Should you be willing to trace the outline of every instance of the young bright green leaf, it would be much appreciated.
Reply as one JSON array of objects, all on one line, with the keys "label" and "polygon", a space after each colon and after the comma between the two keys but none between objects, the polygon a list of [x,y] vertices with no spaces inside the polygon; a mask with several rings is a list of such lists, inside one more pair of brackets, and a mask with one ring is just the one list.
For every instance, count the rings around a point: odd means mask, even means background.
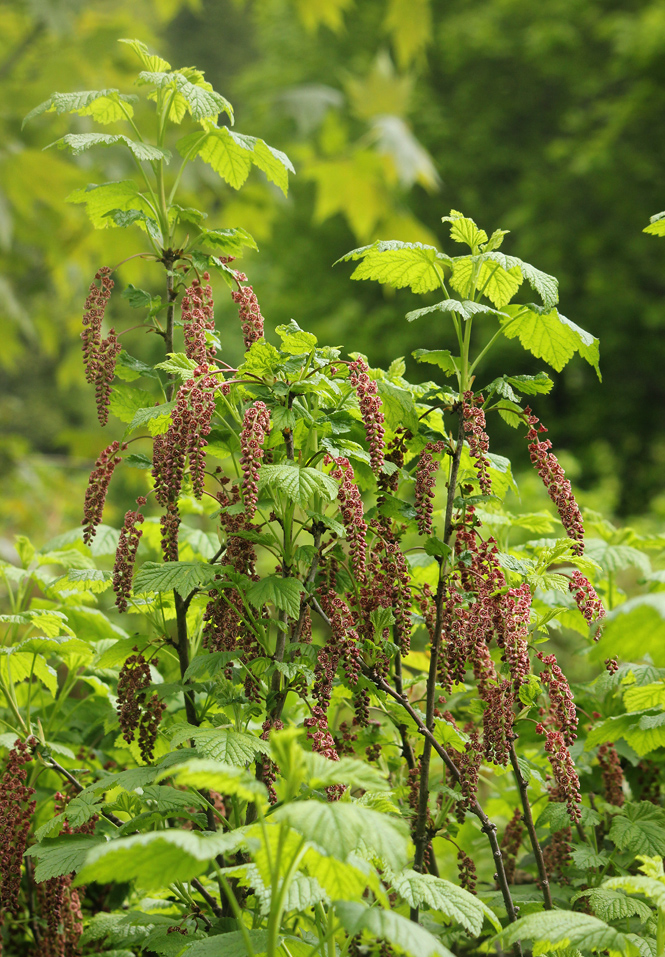
[{"label": "young bright green leaf", "polygon": [[608,879],[602,883],[602,887],[610,889],[621,889],[630,894],[640,893],[649,898],[658,908],[665,909],[665,882],[651,876],[635,875],[627,875]]},{"label": "young bright green leaf", "polygon": [[137,39],[126,39],[124,38],[117,41],[128,46],[129,46],[138,57],[145,70],[160,71],[166,71],[171,69],[170,64],[165,60],[157,55],[149,55],[148,48],[145,43]]},{"label": "young bright green leaf", "polygon": [[552,910],[544,912],[531,914],[512,923],[500,933],[495,940],[505,948],[520,940],[533,940],[541,947],[548,946],[555,950],[559,950],[569,947],[575,947],[580,950],[594,952],[608,950],[612,957],[639,957],[639,951],[623,934],[597,918],[590,915],[569,911]]},{"label": "young bright green leaf", "polygon": [[506,271],[518,269],[523,277],[527,280],[533,289],[539,293],[546,309],[552,309],[558,301],[558,282],[556,278],[543,272],[514,256],[508,256],[499,252],[489,252],[486,258],[491,262],[497,262]]},{"label": "young bright green leaf", "polygon": [[188,785],[195,788],[210,788],[220,793],[238,796],[241,800],[264,803],[267,799],[267,791],[265,786],[251,773],[242,768],[210,759],[193,759],[162,773],[161,777],[173,775],[175,784]]},{"label": "young bright green leaf", "polygon": [[335,480],[325,473],[310,467],[300,467],[294,464],[281,463],[276,465],[265,465],[261,467],[259,474],[259,489],[269,486],[284,493],[291,500],[301,506],[306,505],[313,496],[319,495],[330,501],[336,498],[339,486]]},{"label": "young bright green leaf", "polygon": [[546,394],[550,392],[553,386],[553,382],[549,376],[544,372],[539,372],[534,376],[526,375],[508,376],[504,376],[505,381],[510,384],[513,388],[525,395],[531,395],[541,393]]},{"label": "young bright green leaf", "polygon": [[349,936],[354,936],[363,932],[369,934],[371,940],[384,939],[401,952],[412,957],[452,957],[451,953],[440,941],[421,926],[395,912],[378,907],[371,907],[355,901],[339,900],[335,902],[335,910]]},{"label": "young bright green leaf", "polygon": [[376,379],[379,396],[380,396],[387,425],[393,431],[400,427],[408,428],[415,434],[418,429],[418,415],[414,399],[411,392],[383,379]]},{"label": "young bright green leaf", "polygon": [[[248,953],[244,934],[240,931],[233,931],[224,934],[207,937],[189,946],[184,953],[182,957],[248,957]],[[268,931],[259,929],[248,929],[246,932],[255,955],[265,954],[268,946]],[[182,946],[182,941],[179,941],[179,946]],[[171,937],[180,935],[171,934]],[[307,949],[312,950],[309,944]]]},{"label": "young bright green leaf", "polygon": [[70,569],[66,574],[57,578],[49,584],[49,588],[60,592],[65,591],[73,591],[90,592],[94,594],[100,594],[107,590],[112,584],[112,574],[98,569]]},{"label": "young bright green leaf", "polygon": [[178,728],[171,741],[174,747],[190,740],[194,740],[198,752],[214,761],[242,767],[255,758],[257,754],[269,754],[269,747],[267,743],[255,735],[235,731],[229,728],[193,728],[188,725]]},{"label": "young bright green leaf", "polygon": [[364,845],[369,853],[381,859],[396,872],[405,866],[407,855],[408,826],[402,819],[381,814],[356,804],[344,802],[327,803],[316,801],[299,801],[284,805],[271,816],[273,820],[286,822],[297,832],[329,854],[343,860]]},{"label": "young bright green leaf", "polygon": [[154,397],[152,393],[126,385],[116,385],[111,394],[109,406],[111,412],[124,423],[131,423],[138,410],[148,406],[153,407]]},{"label": "young bright green leaf", "polygon": [[273,603],[277,609],[285,611],[291,619],[298,619],[300,612],[300,598],[305,589],[301,581],[294,578],[285,578],[275,575],[270,575],[251,583],[247,590],[247,600],[258,609],[267,603]]},{"label": "young bright green leaf", "polygon": [[619,921],[631,916],[637,916],[642,921],[648,920],[652,915],[652,910],[646,903],[638,899],[631,898],[619,890],[612,890],[605,887],[588,889],[577,893],[573,896],[573,901],[583,897],[587,897],[594,914],[604,921]]},{"label": "young bright green leaf", "polygon": [[96,229],[106,228],[118,225],[107,214],[113,210],[122,210],[137,209],[147,214],[153,212],[145,199],[131,179],[98,185],[90,184],[84,189],[76,189],[65,198],[67,202],[85,204],[87,214]]},{"label": "young bright green leaf", "polygon": [[539,312],[532,306],[519,306],[507,306],[505,311],[510,314],[511,318],[502,322],[503,333],[510,339],[517,337],[525,348],[538,358],[543,359],[559,373],[577,351],[594,368],[600,380],[598,340],[563,316],[555,309]]},{"label": "young bright green leaf", "polygon": [[665,708],[665,682],[661,682],[644,685],[632,685],[625,690],[623,698],[625,706],[628,712],[633,712],[657,708]]},{"label": "young bright green leaf", "polygon": [[175,589],[182,597],[187,597],[193,590],[210,584],[219,573],[219,569],[205,562],[195,561],[188,562],[167,562],[163,563],[145,562],[136,575],[134,582],[134,591],[138,594],[142,592],[167,592]]},{"label": "young bright green leaf", "polygon": [[613,573],[629,567],[635,567],[644,575],[648,575],[651,570],[651,563],[646,553],[627,545],[612,545],[600,538],[585,538],[585,554],[594,559],[606,574]]},{"label": "young bright green leaf", "polygon": [[665,855],[665,810],[646,801],[638,804],[627,804],[622,810],[622,814],[613,817],[610,832],[610,839],[622,850],[628,850],[636,855],[661,856]]},{"label": "young bright green leaf", "polygon": [[185,102],[186,107],[194,120],[210,119],[216,119],[220,112],[225,112],[233,123],[233,108],[227,99],[212,89],[212,85],[203,80],[199,70],[194,73],[201,77],[197,83],[192,82],[181,72],[143,71],[138,75],[137,85],[148,84],[163,89],[170,86]]},{"label": "young bright green leaf", "polygon": [[434,312],[453,313],[459,316],[464,321],[471,319],[476,315],[485,314],[490,314],[500,316],[507,316],[507,314],[484,304],[468,300],[461,300],[447,299],[428,307],[421,308],[407,313],[406,318],[409,322]]},{"label": "young bright green leaf", "polygon": [[0,674],[4,682],[10,685],[17,684],[22,681],[30,679],[31,674],[40,680],[48,689],[54,698],[57,692],[58,678],[56,670],[46,663],[44,659],[32,652],[19,652],[12,648],[0,648]]},{"label": "young bright green leaf", "polygon": [[486,253],[476,256],[455,258],[453,273],[449,284],[463,296],[468,298],[476,291],[490,299],[498,309],[502,309],[514,297],[522,282],[522,274],[518,266],[508,269],[503,268],[500,263],[491,261],[489,257],[500,254]]},{"label": "young bright green leaf", "polygon": [[318,341],[316,336],[301,329],[295,321],[291,320],[290,324],[277,326],[275,330],[280,337],[281,341],[281,350],[292,355],[300,355],[312,352],[316,347]]},{"label": "young bright green leaf", "polygon": [[136,880],[144,890],[154,890],[166,887],[174,881],[189,881],[207,870],[210,862],[219,855],[233,851],[244,842],[244,833],[242,829],[224,833],[214,833],[168,829],[118,839],[93,847],[88,854],[75,882],[78,885],[96,881],[103,884],[121,881]]},{"label": "young bright green leaf", "polygon": [[650,217],[650,224],[642,230],[643,232],[649,234],[657,236],[665,236],[665,211],[655,214]]},{"label": "young bright green leaf", "polygon": [[378,882],[376,872],[366,861],[355,855],[350,855],[344,862],[335,857],[322,854],[313,847],[307,849],[302,864],[312,874],[331,900],[347,898],[361,898],[368,886]]},{"label": "young bright green leaf", "polygon": [[392,887],[412,907],[417,907],[424,903],[444,916],[448,921],[460,924],[472,935],[477,936],[481,934],[485,917],[489,920],[498,932],[502,927],[495,914],[480,901],[478,897],[453,883],[429,874],[424,874],[408,869],[392,879]]},{"label": "young bright green leaf", "polygon": [[184,353],[169,353],[169,359],[157,364],[155,368],[165,371],[171,374],[178,375],[182,380],[186,380],[192,377],[192,373],[197,367],[197,362],[189,357]]},{"label": "young bright green leaf", "polygon": [[124,439],[137,429],[143,426],[147,426],[149,433],[154,436],[163,433],[168,430],[171,420],[171,413],[175,405],[174,401],[150,407],[146,407],[139,409],[125,431]]},{"label": "young bright green leaf", "polygon": [[35,870],[35,882],[40,883],[51,878],[65,875],[78,870],[84,862],[89,851],[95,847],[103,843],[105,839],[101,836],[89,835],[66,834],[53,838],[46,838],[40,844],[36,844],[29,848],[26,855],[37,859]]},{"label": "young bright green leaf", "polygon": [[138,101],[138,96],[122,94],[116,89],[107,89],[99,91],[83,91],[68,93],[54,93],[45,101],[33,109],[23,120],[22,128],[32,119],[46,112],[67,113],[75,113],[79,115],[90,115],[100,123],[106,124],[134,116],[132,104]]},{"label": "young bright green leaf", "polygon": [[169,151],[131,139],[121,134],[82,133],[80,134],[67,134],[55,142],[48,145],[45,149],[56,146],[60,149],[68,149],[75,155],[87,150],[94,146],[108,146],[121,143],[128,147],[135,157],[140,161],[150,162],[163,160],[168,162],[171,155]]},{"label": "young bright green leaf", "polygon": [[226,256],[242,256],[243,248],[247,247],[254,250],[258,250],[258,246],[252,236],[246,230],[239,228],[231,228],[210,230],[202,229],[197,241],[199,245],[210,246]]},{"label": "young bright green leaf", "polygon": [[416,293],[424,293],[440,287],[443,276],[443,266],[451,263],[450,257],[438,251],[435,247],[416,243],[406,243],[395,241],[378,241],[371,245],[354,249],[336,261],[363,260],[351,275],[351,279],[372,279],[398,288],[409,287]]},{"label": "young bright green leaf", "polygon": [[239,189],[246,179],[253,164],[265,172],[270,181],[275,182],[286,195],[288,188],[288,172],[296,173],[286,154],[269,146],[257,138],[237,133],[225,127],[209,129],[206,133],[191,133],[180,139],[176,145],[181,155],[190,159],[199,156],[207,163],[227,182],[235,189]]},{"label": "young bright green leaf", "polygon": [[451,222],[450,237],[456,242],[468,245],[475,252],[480,245],[488,242],[488,237],[485,230],[479,229],[473,220],[452,209],[450,215],[442,218],[442,222]]}]

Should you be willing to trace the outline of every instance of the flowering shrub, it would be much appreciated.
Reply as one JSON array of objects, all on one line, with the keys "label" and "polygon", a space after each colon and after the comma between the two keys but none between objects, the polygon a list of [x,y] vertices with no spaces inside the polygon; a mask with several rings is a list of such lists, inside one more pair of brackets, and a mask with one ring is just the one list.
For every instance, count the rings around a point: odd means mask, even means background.
[{"label": "flowering shrub", "polygon": [[[149,310],[142,326],[163,340],[165,357],[155,366],[116,348],[117,336],[101,329],[123,266],[100,268],[85,306],[83,348],[88,381],[95,385],[101,424],[118,433],[94,463],[81,527],[36,551],[24,538],[16,542],[21,566],[1,565],[10,608],[0,664],[5,754],[0,801],[4,841],[1,909],[3,946],[10,953],[315,956],[407,953],[414,957],[507,951],[634,954],[662,952],[663,878],[653,859],[665,855],[665,814],[660,803],[658,748],[665,743],[662,660],[638,664],[654,644],[630,649],[634,664],[618,663],[626,633],[659,604],[660,573],[652,573],[647,553],[664,545],[588,515],[586,530],[570,484],[524,397],[549,392],[553,382],[545,372],[501,377],[476,389],[484,357],[498,337],[514,338],[558,372],[575,353],[598,368],[598,341],[557,312],[557,280],[499,249],[505,232],[487,234],[459,212],[446,217],[452,240],[467,248],[459,257],[422,244],[378,242],[343,257],[358,262],[353,276],[445,297],[408,314],[411,322],[427,315],[449,322],[460,352],[417,349],[413,356],[437,369],[435,380],[414,386],[399,359],[386,372],[319,342],[295,322],[267,330],[254,290],[230,262],[254,242],[243,229],[204,229],[202,213],[175,203],[183,167],[198,156],[238,189],[254,164],[285,190],[289,160],[278,151],[215,121],[232,108],[194,68],[177,71],[132,40],[158,119],[157,143],[98,133],[67,134],[58,144],[75,152],[116,141],[133,152],[145,177],[140,187],[126,180],[75,192],[96,223],[141,228],[165,296],[132,289],[130,301]],[[509,461],[489,449],[494,414],[527,434],[529,456],[558,512],[512,515],[505,500],[515,485]],[[101,122],[133,121],[136,97],[109,91],[56,95],[33,111],[84,112]],[[211,277],[225,279],[235,304],[246,353],[237,370],[219,359]],[[106,495],[117,468],[142,469],[143,490],[118,531],[103,523]],[[557,654],[564,628],[598,670],[593,683],[572,688]],[[199,127],[176,141],[182,168],[169,182],[168,135],[188,115]],[[636,566],[654,591],[625,603],[620,572]],[[515,301],[525,280],[542,300],[541,306]],[[477,335],[476,324],[495,323],[494,334]]]}]

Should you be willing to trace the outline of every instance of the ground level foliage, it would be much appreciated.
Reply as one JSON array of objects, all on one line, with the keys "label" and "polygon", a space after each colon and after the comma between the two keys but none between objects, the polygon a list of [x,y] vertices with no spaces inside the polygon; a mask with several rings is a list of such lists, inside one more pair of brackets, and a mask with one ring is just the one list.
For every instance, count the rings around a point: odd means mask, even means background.
[{"label": "ground level foliage", "polygon": [[[53,94],[27,118],[51,112],[90,115],[105,131],[66,134],[53,145],[77,153],[99,146],[120,146],[133,156],[139,178],[77,188],[69,200],[84,205],[94,226],[136,229],[158,278],[150,291],[123,283],[123,264],[99,267],[85,304],[81,337],[86,378],[108,437],[89,479],[81,526],[38,549],[24,536],[15,543],[19,562],[0,565],[7,605],[0,659],[4,761],[0,780],[2,948],[5,954],[302,957],[403,953],[419,957],[471,953],[662,954],[665,946],[665,820],[660,785],[665,728],[664,573],[657,568],[665,540],[614,527],[598,513],[583,514],[538,414],[538,403],[568,361],[585,361],[599,374],[599,341],[558,311],[558,281],[503,249],[505,231],[486,232],[457,210],[444,217],[445,247],[385,240],[351,250],[336,269],[353,268],[351,277],[411,290],[414,348],[433,323],[449,323],[459,348],[412,350],[433,378],[415,386],[406,379],[404,359],[374,370],[363,355],[321,343],[297,321],[267,329],[256,294],[235,260],[255,242],[245,229],[213,228],[204,212],[178,203],[181,175],[198,159],[238,190],[254,165],[286,193],[291,160],[258,138],[234,131],[232,105],[194,68],[176,69],[137,41],[124,41],[139,59],[138,96],[113,89]],[[552,500],[550,510],[511,512],[512,465],[489,447],[495,416],[524,435],[524,452]],[[483,380],[485,357],[505,337],[519,341],[533,361],[532,372]],[[139,490],[119,529],[103,522],[107,492],[126,470]],[[563,633],[589,664],[594,680],[572,688],[555,654]],[[221,276],[239,313],[236,329],[217,324],[210,275]],[[120,296],[136,317],[119,330],[104,322],[109,299]],[[237,368],[221,359],[226,340],[241,335],[245,352]]]}]

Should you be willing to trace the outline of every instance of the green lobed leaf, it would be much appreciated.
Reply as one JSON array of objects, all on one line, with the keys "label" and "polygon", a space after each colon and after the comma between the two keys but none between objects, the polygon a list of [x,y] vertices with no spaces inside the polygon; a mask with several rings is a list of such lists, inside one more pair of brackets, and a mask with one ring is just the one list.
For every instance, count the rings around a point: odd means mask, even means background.
[{"label": "green lobed leaf", "polygon": [[[247,957],[248,953],[246,948],[245,937],[241,931],[231,931],[233,932],[208,937],[195,943],[184,951],[183,957]],[[268,932],[264,930],[250,929],[246,931],[255,955],[261,955],[266,952],[268,945]],[[310,951],[311,946],[307,946]]]},{"label": "green lobed leaf", "polygon": [[168,829],[118,839],[93,847],[88,854],[75,882],[77,886],[95,881],[102,884],[120,881],[136,880],[144,890],[153,890],[165,887],[175,881],[187,882],[207,870],[209,863],[219,855],[233,851],[244,841],[244,831],[240,829],[224,833],[214,833]]},{"label": "green lobed leaf", "polygon": [[442,371],[448,375],[454,374],[458,370],[457,360],[449,350],[436,350],[418,349],[411,353],[418,362],[426,362],[438,366]]},{"label": "green lobed leaf", "polygon": [[338,483],[327,474],[311,467],[300,467],[294,464],[281,463],[274,465],[263,465],[259,472],[258,485],[260,489],[270,486],[286,494],[286,496],[300,506],[308,504],[311,498],[317,495],[321,496],[330,501],[336,498],[339,488]]},{"label": "green lobed leaf", "polygon": [[334,904],[336,913],[350,937],[366,932],[372,940],[384,939],[401,952],[412,957],[452,957],[451,952],[435,937],[419,925],[395,912],[378,907],[368,907],[360,902],[345,900],[336,900]]},{"label": "green lobed leaf", "polygon": [[506,306],[506,311],[512,317],[502,322],[503,333],[510,339],[518,337],[522,345],[536,357],[543,359],[559,373],[576,352],[592,366],[600,379],[598,340],[562,315],[554,308],[549,311],[540,312],[534,307],[520,306]]},{"label": "green lobed leaf", "polygon": [[207,758],[231,765],[244,766],[249,762],[253,761],[257,754],[269,754],[269,747],[267,743],[257,736],[227,728],[193,728],[188,725],[186,727],[178,728],[170,741],[174,747],[192,739],[195,743],[197,750]]},{"label": "green lobed leaf", "polygon": [[92,183],[84,189],[76,189],[66,197],[66,201],[76,204],[84,204],[89,218],[96,229],[110,228],[117,225],[113,219],[107,215],[113,210],[122,210],[137,209],[147,214],[152,212],[151,207],[137,188],[134,182],[130,180],[125,180],[97,185]]},{"label": "green lobed leaf", "polygon": [[651,900],[655,906],[661,909],[665,909],[665,882],[653,877],[638,875],[627,875],[608,879],[602,883],[602,889],[620,889],[630,894],[641,893]]},{"label": "green lobed leaf", "polygon": [[363,260],[351,275],[351,279],[372,279],[398,288],[409,287],[416,293],[428,292],[440,287],[443,276],[442,268],[443,264],[450,265],[450,258],[432,246],[415,243],[407,243],[396,241],[378,241],[373,244],[352,250],[337,261]]},{"label": "green lobed leaf", "polygon": [[252,236],[243,228],[221,228],[213,230],[203,229],[197,239],[197,245],[211,246],[226,256],[240,256],[245,246],[258,251],[258,247]]},{"label": "green lobed leaf", "polygon": [[169,428],[171,420],[171,413],[176,403],[172,401],[137,410],[131,422],[125,431],[125,438],[138,428],[146,426],[152,436],[165,433]]},{"label": "green lobed leaf", "polygon": [[639,952],[633,943],[629,941],[625,935],[597,918],[587,914],[560,910],[552,910],[544,912],[530,914],[512,923],[499,934],[495,941],[505,947],[509,946],[520,940],[532,940],[538,944],[541,954],[543,945],[559,950],[568,947],[575,947],[583,951],[609,951],[610,955],[625,955],[625,957],[638,957]]},{"label": "green lobed leaf", "polygon": [[133,116],[133,105],[139,100],[136,95],[121,94],[117,89],[106,89],[98,91],[82,91],[67,93],[55,93],[28,113],[22,122],[22,130],[31,119],[46,112],[54,112],[58,114],[69,113],[75,113],[79,115],[90,115],[100,123],[107,124]]},{"label": "green lobed leaf", "polygon": [[112,413],[123,422],[127,424],[132,422],[137,412],[146,407],[153,408],[154,396],[150,392],[127,385],[119,384],[114,387],[110,397],[109,408]]},{"label": "green lobed leaf", "polygon": [[198,71],[196,71],[198,82],[194,83],[181,72],[143,71],[138,74],[137,85],[149,84],[159,88],[172,87],[184,100],[193,119],[198,120],[209,118],[216,119],[220,112],[225,112],[233,123],[233,108],[227,99],[213,89],[211,85],[204,80]]},{"label": "green lobed leaf", "polygon": [[488,314],[506,317],[507,313],[503,312],[481,303],[468,300],[461,301],[452,299],[447,299],[431,306],[412,311],[406,314],[406,319],[410,322],[434,312],[453,313],[459,316],[462,320],[467,321],[477,315]]},{"label": "green lobed leaf", "polygon": [[291,619],[298,619],[300,612],[300,596],[306,591],[301,581],[294,578],[285,578],[275,575],[270,575],[251,583],[247,589],[246,595],[249,602],[258,609],[267,603],[273,603],[277,609],[285,611]]},{"label": "green lobed leaf", "polygon": [[451,239],[456,242],[468,245],[472,250],[476,250],[481,244],[487,243],[488,239],[486,231],[478,227],[474,221],[455,210],[451,210],[450,215],[442,218],[442,222],[451,222],[450,235]]},{"label": "green lobed leaf", "polygon": [[225,763],[208,759],[192,759],[162,773],[161,777],[173,775],[175,785],[186,785],[196,788],[210,788],[223,794],[234,795],[245,801],[264,803],[267,799],[267,791],[265,785],[256,779],[255,775],[245,770]]},{"label": "green lobed leaf", "polygon": [[256,138],[237,133],[225,127],[209,130],[205,134],[197,133],[188,134],[176,143],[180,155],[191,159],[198,156],[211,166],[219,175],[235,189],[239,189],[244,183],[252,166],[256,166],[264,172],[270,181],[275,182],[286,195],[288,188],[288,172],[296,173],[287,156]]},{"label": "green lobed leaf", "polygon": [[39,844],[35,844],[26,851],[26,855],[37,859],[35,870],[35,882],[40,883],[51,878],[66,875],[79,870],[83,864],[89,851],[106,841],[103,836],[89,835],[66,834],[53,838],[46,838]]},{"label": "green lobed leaf", "polygon": [[360,760],[345,756],[336,761],[330,760],[315,752],[304,752],[304,760],[308,775],[309,786],[315,789],[320,789],[336,784],[343,784],[364,790],[385,791],[389,789],[387,778],[382,772]]},{"label": "green lobed leaf", "polygon": [[145,43],[137,39],[131,39],[121,38],[118,42],[129,46],[137,56],[146,70],[159,71],[171,70],[170,64],[165,60],[157,55],[152,55],[148,53],[148,48]]},{"label": "green lobed leaf", "polygon": [[541,271],[529,264],[516,257],[493,251],[486,254],[488,260],[499,263],[505,271],[518,268],[523,278],[527,280],[533,289],[539,293],[546,309],[552,309],[558,301],[558,282],[556,278]]},{"label": "green lobed leaf", "polygon": [[187,562],[167,562],[163,563],[147,562],[142,565],[134,580],[134,592],[138,594],[142,592],[164,592],[175,590],[183,597],[187,597],[192,591],[210,584],[219,573],[219,569],[207,562],[195,561]]},{"label": "green lobed leaf", "polygon": [[587,897],[594,914],[604,921],[613,921],[622,920],[631,916],[637,916],[643,922],[649,919],[652,915],[652,909],[641,900],[628,897],[621,891],[602,887],[585,890],[575,894],[571,902],[583,897]]},{"label": "green lobed leaf", "polygon": [[665,591],[636,596],[623,603],[607,615],[603,630],[602,648],[596,646],[591,651],[591,660],[602,661],[607,657],[617,654],[624,660],[639,662],[648,654],[657,667],[665,666]]},{"label": "green lobed leaf", "polygon": [[133,140],[121,134],[83,133],[79,134],[67,134],[55,142],[48,145],[45,149],[56,146],[60,149],[69,149],[75,156],[95,146],[108,146],[116,144],[122,144],[128,147],[137,160],[146,162],[163,161],[169,162],[171,155],[169,151],[147,144]]},{"label": "green lobed leaf", "polygon": [[423,903],[440,913],[449,921],[460,924],[471,934],[477,936],[481,934],[485,917],[489,920],[498,932],[502,927],[495,914],[480,901],[478,897],[453,883],[429,874],[424,874],[408,869],[393,878],[391,887],[412,907],[418,907]]},{"label": "green lobed leaf", "polygon": [[522,283],[522,274],[517,266],[506,270],[497,262],[490,261],[491,253],[484,253],[476,256],[456,258],[450,283],[453,288],[466,298],[477,292],[488,297],[499,310],[511,301]]},{"label": "green lobed leaf", "polygon": [[641,802],[637,804],[628,804],[622,809],[622,813],[613,817],[610,832],[610,839],[622,850],[630,850],[634,855],[665,856],[665,810],[648,802]]}]

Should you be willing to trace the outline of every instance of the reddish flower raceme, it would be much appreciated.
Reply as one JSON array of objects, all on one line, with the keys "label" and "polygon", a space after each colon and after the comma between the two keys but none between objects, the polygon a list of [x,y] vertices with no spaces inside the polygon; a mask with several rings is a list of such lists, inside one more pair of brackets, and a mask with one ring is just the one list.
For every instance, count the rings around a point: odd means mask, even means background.
[{"label": "reddish flower raceme", "polygon": [[485,430],[486,426],[485,414],[481,407],[484,400],[482,395],[475,397],[471,391],[464,393],[462,407],[463,428],[469,447],[470,458],[475,459],[475,465],[481,490],[484,495],[490,495],[492,491],[492,485],[489,473],[489,462],[487,458],[487,453],[489,449],[489,439]]},{"label": "reddish flower raceme", "polygon": [[569,816],[573,823],[579,822],[581,818],[581,799],[579,778],[573,761],[565,742],[564,736],[561,731],[546,729],[542,724],[538,724],[535,729],[541,734],[545,734],[545,751],[551,765],[559,801],[566,803]]},{"label": "reddish flower raceme", "polygon": [[139,542],[143,532],[138,526],[143,523],[144,517],[140,509],[145,505],[147,500],[143,495],[137,499],[137,509],[126,512],[120,533],[118,545],[116,552],[113,573],[113,587],[116,598],[116,604],[121,612],[127,611],[127,600],[131,592],[133,573]]},{"label": "reddish flower raceme", "polygon": [[8,754],[0,785],[0,924],[6,911],[18,918],[20,907],[19,896],[21,880],[21,869],[27,842],[28,833],[36,805],[34,798],[34,788],[27,786],[27,771],[25,765],[32,760],[31,748],[38,742],[33,738],[26,742],[17,739]]},{"label": "reddish flower raceme", "polygon": [[604,795],[605,799],[608,803],[617,807],[623,806],[625,799],[623,791],[623,785],[624,777],[618,753],[612,743],[605,743],[600,746],[597,756],[602,775]]},{"label": "reddish flower raceme", "polygon": [[537,657],[544,666],[539,676],[543,684],[547,689],[551,705],[551,716],[556,728],[562,733],[565,744],[569,747],[576,741],[578,720],[573,696],[567,679],[561,670],[554,655],[545,655],[541,652],[537,652]]},{"label": "reddish flower raceme", "polygon": [[134,740],[137,730],[139,734],[139,748],[142,758],[146,763],[152,760],[159,726],[165,706],[156,693],[148,697],[146,691],[151,682],[150,667],[142,653],[135,647],[135,653],[127,658],[120,671],[117,690],[117,709],[120,727],[125,741],[131,744]]},{"label": "reddish flower raceme", "polygon": [[240,437],[241,455],[240,463],[243,472],[242,493],[245,506],[245,513],[247,521],[251,521],[255,514],[258,500],[258,478],[260,467],[264,454],[263,444],[270,431],[270,412],[263,401],[257,401],[246,410],[243,421],[243,426]]},{"label": "reddish flower raceme", "polygon": [[371,379],[368,373],[368,367],[361,356],[349,365],[349,382],[355,388],[370,453],[370,464],[377,477],[381,472],[384,460],[384,416],[377,383]]},{"label": "reddish flower raceme", "polygon": [[[581,613],[589,625],[599,622],[605,617],[605,610],[601,601],[588,579],[579,571],[575,569],[569,581],[569,588]],[[600,637],[597,633],[596,638]]]},{"label": "reddish flower raceme", "polygon": [[332,477],[340,481],[338,496],[342,520],[346,530],[350,553],[356,575],[361,582],[365,581],[366,569],[366,538],[368,527],[365,521],[363,505],[361,495],[356,483],[353,469],[348,459],[343,457],[333,458],[327,455],[324,460],[326,464],[335,463],[331,473]]},{"label": "reddish flower raceme", "polygon": [[212,291],[209,274],[205,271],[203,278],[204,286],[197,276],[186,290],[182,298],[181,309],[186,355],[200,366],[205,365],[214,360],[216,352],[214,345],[208,346],[206,340],[206,332],[213,332],[215,327],[214,322]]},{"label": "reddish flower raceme", "polygon": [[249,349],[253,343],[262,338],[264,334],[264,320],[255,294],[251,285],[244,286],[240,284],[247,281],[247,276],[239,271],[234,271],[234,276],[239,288],[231,293],[232,298],[239,308],[239,315],[241,322],[245,348]]},{"label": "reddish flower raceme", "polygon": [[102,340],[101,329],[106,307],[114,284],[110,277],[111,271],[108,267],[102,267],[96,274],[85,303],[85,310],[83,318],[83,330],[81,334],[86,381],[96,386],[96,400],[98,416],[101,426],[108,422],[108,407],[112,381],[114,377],[116,360],[121,348],[114,329],[110,330],[108,336]]},{"label": "reddish flower raceme", "polygon": [[101,452],[90,475],[85,495],[83,523],[84,527],[83,538],[84,542],[89,545],[95,535],[97,528],[102,520],[105,502],[110,482],[116,467],[122,460],[119,452],[127,448],[126,444],[121,445],[118,441],[114,441]]},{"label": "reddish flower raceme", "polygon": [[432,521],[434,490],[439,463],[433,455],[443,453],[445,449],[445,443],[440,441],[427,444],[420,456],[415,475],[415,506],[417,517],[419,534],[430,536],[432,532]]}]

